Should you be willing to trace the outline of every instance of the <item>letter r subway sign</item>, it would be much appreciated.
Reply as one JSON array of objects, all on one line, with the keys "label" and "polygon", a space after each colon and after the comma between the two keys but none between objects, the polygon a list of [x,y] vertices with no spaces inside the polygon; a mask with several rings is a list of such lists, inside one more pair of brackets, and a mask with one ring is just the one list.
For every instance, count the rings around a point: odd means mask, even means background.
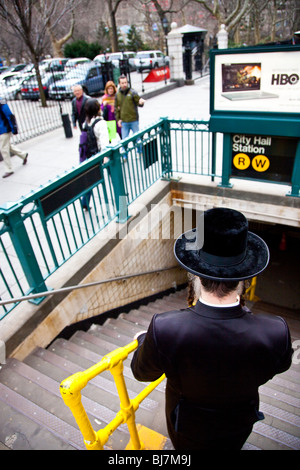
[{"label": "letter r subway sign", "polygon": [[232,157],[231,176],[245,178],[258,179],[288,183],[291,183],[294,161],[298,139],[286,137],[269,136],[238,134],[231,134]]}]

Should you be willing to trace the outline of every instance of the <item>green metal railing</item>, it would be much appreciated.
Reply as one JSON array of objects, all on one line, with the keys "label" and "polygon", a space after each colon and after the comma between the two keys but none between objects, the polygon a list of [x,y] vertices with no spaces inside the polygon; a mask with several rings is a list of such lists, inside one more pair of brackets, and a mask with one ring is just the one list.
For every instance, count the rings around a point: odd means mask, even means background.
[{"label": "green metal railing", "polygon": [[[0,319],[7,315],[18,303],[11,303],[11,299],[47,291],[46,280],[61,266],[113,220],[122,223],[128,219],[128,206],[161,177],[169,178],[173,171],[171,157],[171,142],[177,131],[167,119],[162,119],[151,126],[112,147],[65,173],[61,177],[13,204],[6,205],[0,209]],[[89,209],[85,211],[81,203],[82,197],[90,194]],[[187,157],[183,146],[180,155],[182,160]],[[39,303],[43,298],[35,298],[32,302]],[[109,159],[107,163],[103,164],[105,157]],[[181,127],[181,140],[183,135],[183,127]]]},{"label": "green metal railing", "polygon": [[[49,277],[112,221],[123,223],[128,219],[128,206],[161,178],[167,179],[185,173],[208,176],[213,180],[217,176],[221,181],[228,167],[222,160],[222,152],[217,152],[217,135],[209,131],[209,121],[173,120],[161,118],[158,122],[122,141],[65,173],[61,177],[13,204],[9,203],[0,209],[0,321],[19,303],[10,301],[27,295],[41,293],[48,290],[46,282]],[[85,212],[80,200],[86,195],[90,195],[89,209]],[[34,303],[39,303],[43,298],[35,298]],[[220,155],[217,162],[216,154]]]}]

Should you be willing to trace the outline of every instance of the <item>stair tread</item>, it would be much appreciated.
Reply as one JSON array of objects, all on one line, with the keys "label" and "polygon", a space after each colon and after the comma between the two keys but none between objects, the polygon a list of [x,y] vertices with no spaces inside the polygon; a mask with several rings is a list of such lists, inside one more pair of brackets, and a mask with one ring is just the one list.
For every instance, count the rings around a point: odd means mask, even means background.
[{"label": "stair tread", "polygon": [[272,304],[260,300],[256,302],[255,302],[252,308],[253,313],[256,312],[261,311],[265,312],[279,316],[284,316],[284,317],[293,319],[300,322],[299,311],[297,310]]},{"label": "stair tread", "polygon": [[[7,360],[7,364],[10,369],[16,372],[33,383],[47,390],[57,397],[62,401],[62,399],[59,388],[60,387],[60,383],[37,370],[22,362],[20,362],[12,358]],[[88,414],[93,416],[98,419],[103,416],[105,417],[108,413],[108,409],[95,401],[89,398],[82,395],[82,402]],[[108,420],[103,418],[102,419],[107,423],[113,418],[114,414],[112,412]],[[120,426],[120,430],[124,431],[128,433],[127,426]]]},{"label": "stair tread", "polygon": [[117,319],[110,319],[106,320],[105,324],[105,327],[112,328],[115,330],[121,331],[123,335],[126,335],[129,340],[129,342],[133,341],[133,338],[136,333],[137,332],[141,330],[141,325],[137,324],[139,323],[134,323],[123,318],[118,317]]},{"label": "stair tread", "polygon": [[131,312],[127,314],[120,314],[119,317],[120,318],[133,323],[137,325],[139,325],[145,329],[147,329],[149,325],[149,320],[145,318],[144,318],[137,313],[137,314]]},{"label": "stair tread", "polygon": [[259,393],[262,401],[267,401],[265,402],[275,404],[280,408],[282,408],[296,415],[300,416],[299,400],[289,395],[275,390],[270,387],[268,383],[259,388]]},{"label": "stair tread", "polygon": [[272,426],[266,424],[260,421],[255,423],[253,429],[254,433],[262,435],[267,437],[273,441],[273,446],[276,442],[279,446],[283,446],[290,449],[296,450],[300,450],[300,438],[292,435],[284,431],[278,429]]},{"label": "stair tread", "polygon": [[16,392],[7,387],[0,382],[0,400],[27,417],[30,416],[32,421],[39,425],[43,425],[47,430],[52,432],[57,436],[69,443],[76,449],[83,449],[85,448],[80,431],[64,422],[52,414],[36,405],[29,400],[23,397]]},{"label": "stair tread", "polygon": [[116,347],[120,346],[124,346],[132,342],[132,337],[131,335],[129,336],[121,332],[114,328],[107,327],[106,323],[105,325],[98,326],[98,328],[93,331],[93,334],[97,335],[101,335],[101,337],[107,340],[109,337],[116,345]]}]

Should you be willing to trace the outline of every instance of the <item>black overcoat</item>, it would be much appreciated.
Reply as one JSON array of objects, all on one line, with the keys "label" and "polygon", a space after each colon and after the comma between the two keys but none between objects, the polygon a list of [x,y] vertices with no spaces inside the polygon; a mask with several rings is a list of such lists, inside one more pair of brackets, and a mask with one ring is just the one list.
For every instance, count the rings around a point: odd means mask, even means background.
[{"label": "black overcoat", "polygon": [[176,449],[240,448],[250,433],[254,422],[264,417],[259,411],[259,400],[258,387],[266,382],[276,374],[283,372],[290,367],[292,354],[290,334],[286,322],[280,317],[269,315],[254,315],[249,310],[238,305],[229,307],[213,307],[198,301],[194,307],[154,315],[147,332],[138,337],[139,346],[134,354],[131,365],[134,376],[141,381],[154,381],[165,372],[167,378],[166,397],[166,416],[169,435]]}]

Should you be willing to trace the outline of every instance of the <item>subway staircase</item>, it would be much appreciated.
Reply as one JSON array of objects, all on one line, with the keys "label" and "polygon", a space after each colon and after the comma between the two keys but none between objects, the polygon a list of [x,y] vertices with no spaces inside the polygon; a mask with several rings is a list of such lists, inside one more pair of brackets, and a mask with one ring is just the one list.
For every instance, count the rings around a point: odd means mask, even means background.
[{"label": "subway staircase", "polygon": [[[103,355],[132,341],[134,333],[146,329],[153,314],[186,306],[186,290],[181,290],[142,306],[125,314],[120,314],[117,319],[110,318],[102,325],[92,325],[88,331],[77,331],[69,340],[57,339],[46,349],[37,348],[22,362],[12,358],[7,359],[0,372],[0,449],[27,450],[38,450],[45,449],[58,450],[85,449],[82,436],[70,411],[61,398],[59,388],[60,382],[71,374],[87,368],[100,361]],[[243,449],[250,450],[300,450],[300,365],[293,364],[287,372],[277,376],[260,388],[261,410],[265,415],[265,420],[255,424],[254,429]],[[91,381],[82,392],[82,402],[96,431],[111,421],[119,409],[119,401],[111,373],[105,372]],[[164,414],[164,381],[143,401],[136,413],[136,422],[161,434],[167,436]],[[252,311],[279,314],[287,319],[290,327],[293,341],[300,339],[300,317],[293,311],[272,306],[259,301],[253,305]],[[130,438],[126,425],[122,425],[112,434],[105,449],[121,450],[125,448]],[[124,374],[130,398],[134,396],[146,386],[136,381],[131,374],[129,357],[124,364]],[[166,439],[163,449],[172,450],[171,441]]]}]

